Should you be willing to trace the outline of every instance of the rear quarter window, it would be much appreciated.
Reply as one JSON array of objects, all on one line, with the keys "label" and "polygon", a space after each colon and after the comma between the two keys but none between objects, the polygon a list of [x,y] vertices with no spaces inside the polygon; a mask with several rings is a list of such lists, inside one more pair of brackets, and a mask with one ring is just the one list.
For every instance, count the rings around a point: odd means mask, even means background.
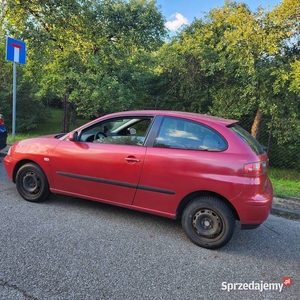
[{"label": "rear quarter window", "polygon": [[262,145],[247,131],[240,126],[236,124],[230,127],[229,128],[239,136],[244,142],[248,144],[251,149],[258,155],[263,154],[265,151]]}]

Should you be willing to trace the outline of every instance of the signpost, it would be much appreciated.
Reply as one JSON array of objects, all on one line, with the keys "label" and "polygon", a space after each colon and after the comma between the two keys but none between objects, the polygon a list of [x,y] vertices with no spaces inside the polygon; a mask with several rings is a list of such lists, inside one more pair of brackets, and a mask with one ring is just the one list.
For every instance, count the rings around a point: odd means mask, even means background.
[{"label": "signpost", "polygon": [[12,124],[12,140],[16,139],[15,138],[16,118],[16,72],[17,70],[16,65],[17,63],[22,64],[26,64],[26,44],[22,41],[14,39],[10,37],[7,37],[6,50],[6,59],[13,62],[13,103]]}]

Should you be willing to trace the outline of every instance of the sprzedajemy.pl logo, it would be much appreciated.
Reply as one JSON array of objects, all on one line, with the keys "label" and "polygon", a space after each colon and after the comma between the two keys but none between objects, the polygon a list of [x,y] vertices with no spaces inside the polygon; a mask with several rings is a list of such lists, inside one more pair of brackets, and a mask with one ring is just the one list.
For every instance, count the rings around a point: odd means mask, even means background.
[{"label": "sprzedajemy.pl logo", "polygon": [[237,282],[233,283],[227,282],[222,282],[222,285],[221,290],[229,292],[232,291],[257,291],[261,292],[266,291],[277,291],[281,292],[283,288],[283,286],[290,286],[292,283],[292,279],[289,277],[284,277],[282,281],[282,283],[271,283],[262,281],[258,282],[253,281],[251,282],[245,283]]}]

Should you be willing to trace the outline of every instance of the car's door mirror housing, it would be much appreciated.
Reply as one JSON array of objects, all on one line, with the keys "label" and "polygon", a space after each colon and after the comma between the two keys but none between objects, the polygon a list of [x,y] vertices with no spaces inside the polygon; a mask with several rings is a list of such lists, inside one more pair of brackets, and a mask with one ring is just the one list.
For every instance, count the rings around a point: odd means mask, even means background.
[{"label": "car's door mirror housing", "polygon": [[71,132],[68,138],[70,140],[68,141],[73,141],[73,142],[77,141],[78,137],[78,132],[76,131],[72,132]]}]

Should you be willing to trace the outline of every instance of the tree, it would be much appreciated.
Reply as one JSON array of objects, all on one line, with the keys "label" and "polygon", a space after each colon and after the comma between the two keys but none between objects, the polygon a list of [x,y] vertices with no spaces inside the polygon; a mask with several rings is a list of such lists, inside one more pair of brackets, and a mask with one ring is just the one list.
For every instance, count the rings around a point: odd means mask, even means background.
[{"label": "tree", "polygon": [[[284,97],[286,106],[292,107],[292,95],[288,93],[280,93],[280,98],[276,86],[282,81],[279,75],[284,66],[287,70],[286,77],[297,76],[295,73],[297,62],[292,62],[298,50],[291,46],[291,41],[295,41],[295,35],[299,37],[298,25],[296,18],[299,5],[289,6],[289,1],[283,1],[282,6],[278,7],[271,13],[266,13],[260,8],[254,13],[243,3],[226,1],[224,7],[212,9],[203,19],[196,20],[190,25],[185,27],[180,34],[173,38],[170,44],[165,45],[161,52],[164,63],[164,69],[172,84],[170,91],[177,100],[182,103],[184,108],[191,110],[211,113],[226,117],[237,118],[247,115],[253,115],[252,135],[258,137],[260,122],[264,115],[274,115],[277,105],[282,106],[282,97]],[[295,90],[296,80],[288,85],[290,91]],[[286,40],[288,32],[293,32],[293,36],[289,35],[289,41]],[[274,16],[281,20],[286,20],[280,23],[276,22]],[[278,15],[282,9],[283,13],[278,18]],[[279,68],[279,61],[283,62]],[[290,57],[289,62],[285,60]]]},{"label": "tree", "polygon": [[33,78],[37,79],[41,87],[38,93],[39,97],[54,93],[61,98],[64,104],[64,116],[62,130],[68,132],[69,116],[70,108],[74,106],[81,115],[89,116],[99,111],[113,111],[117,109],[132,107],[132,103],[140,94],[142,87],[130,85],[139,80],[123,80],[127,69],[143,69],[139,64],[140,57],[149,55],[161,45],[165,34],[164,21],[155,1],[137,0],[101,0],[65,0],[21,1],[7,1],[6,16],[11,32],[15,29],[27,40],[28,48],[32,49],[28,59],[33,61],[31,72]]}]

